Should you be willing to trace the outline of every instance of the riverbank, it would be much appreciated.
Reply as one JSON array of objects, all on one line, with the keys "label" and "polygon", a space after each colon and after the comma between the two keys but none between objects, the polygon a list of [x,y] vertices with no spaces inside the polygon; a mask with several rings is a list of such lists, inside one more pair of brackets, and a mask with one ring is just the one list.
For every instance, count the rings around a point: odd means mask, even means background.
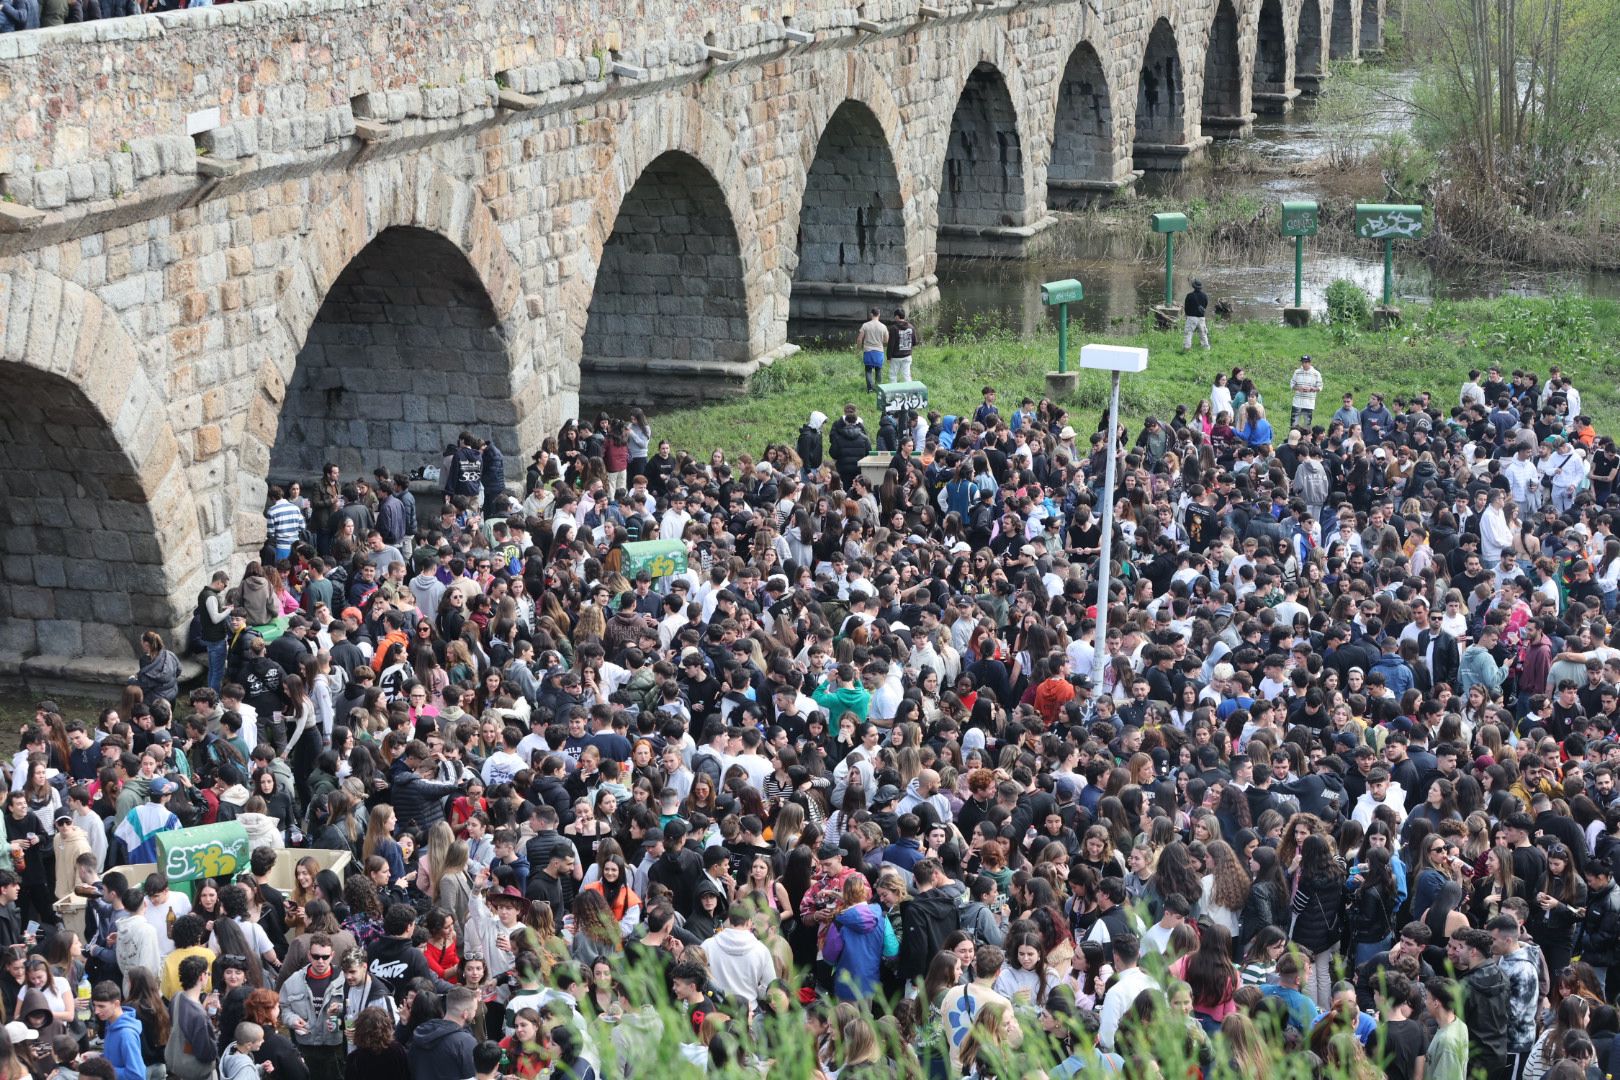
[{"label": "riverbank", "polygon": [[[1149,413],[1168,418],[1180,402],[1192,407],[1206,394],[1213,372],[1243,365],[1255,379],[1275,417],[1287,418],[1286,383],[1301,354],[1311,354],[1325,377],[1322,416],[1330,415],[1343,392],[1353,393],[1359,406],[1374,389],[1392,397],[1428,390],[1448,409],[1470,367],[1526,367],[1543,374],[1555,363],[1571,375],[1600,432],[1620,432],[1620,349],[1620,303],[1608,300],[1502,298],[1407,307],[1405,325],[1390,331],[1344,332],[1320,323],[1298,330],[1260,321],[1215,321],[1210,351],[1181,352],[1181,333],[1142,328],[1142,322],[1071,337],[1071,367],[1078,369],[1078,346],[1086,340],[1150,348],[1149,371],[1122,381],[1121,409],[1132,425]],[[792,443],[812,409],[836,416],[845,402],[857,402],[871,432],[877,430],[873,397],[865,391],[858,357],[851,351],[806,350],[757,374],[748,395],[728,402],[658,413],[652,422],[657,436],[702,457],[714,448],[758,455],[767,442]],[[1024,396],[1042,397],[1045,371],[1056,369],[1056,335],[1043,332],[1024,334],[996,328],[921,347],[916,353],[912,375],[929,387],[930,407],[947,414],[973,412],[985,384],[997,387],[1004,415]],[[1107,376],[1086,372],[1068,406],[1078,430],[1090,431],[1107,400]]]}]

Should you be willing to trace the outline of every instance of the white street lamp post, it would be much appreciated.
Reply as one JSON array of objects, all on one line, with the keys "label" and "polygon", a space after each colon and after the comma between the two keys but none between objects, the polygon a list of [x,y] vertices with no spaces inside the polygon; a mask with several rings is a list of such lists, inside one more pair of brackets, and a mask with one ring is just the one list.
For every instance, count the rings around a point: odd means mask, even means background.
[{"label": "white street lamp post", "polygon": [[1081,369],[1104,370],[1110,372],[1111,384],[1110,403],[1105,443],[1107,455],[1104,487],[1102,496],[1101,541],[1097,574],[1098,590],[1096,633],[1092,677],[1094,685],[1100,692],[1108,656],[1106,650],[1109,589],[1111,570],[1115,485],[1118,456],[1116,442],[1118,425],[1120,377],[1123,372],[1141,373],[1147,369],[1148,350],[1144,348],[1088,344],[1081,348]]}]

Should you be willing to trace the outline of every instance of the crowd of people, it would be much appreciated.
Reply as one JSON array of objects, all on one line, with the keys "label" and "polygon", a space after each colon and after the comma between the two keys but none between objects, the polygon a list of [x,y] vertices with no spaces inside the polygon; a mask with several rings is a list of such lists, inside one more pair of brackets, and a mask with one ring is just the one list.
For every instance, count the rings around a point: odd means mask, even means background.
[{"label": "crowd of people", "polygon": [[[492,443],[468,433],[446,451],[439,490],[387,472],[273,488],[265,552],[238,580],[219,573],[198,598],[190,647],[208,656],[208,684],[183,692],[176,658],[155,634],[122,703],[91,719],[42,703],[12,764],[0,885],[2,1080],[75,1069],[96,1076],[303,1080],[631,1075],[675,1061],[728,1074],[792,1062],[830,1077],[1175,1077],[1161,1044],[1167,1024],[1191,1074],[1254,1076],[1284,1053],[1321,1075],[1419,1080],[1567,1080],[1611,1071],[1620,965],[1620,656],[1610,624],[1620,586],[1613,441],[1595,433],[1566,374],[1471,372],[1452,405],[1374,395],[1317,423],[1315,397],[1335,376],[1305,361],[1288,384],[1291,427],[1274,439],[1260,389],[1242,369],[1220,374],[1198,404],[1083,438],[1057,402],[1024,400],[1005,414],[992,386],[969,415],[883,415],[874,441],[854,404],[753,455],[677,453],[641,413],[566,426],[534,453],[517,493]],[[237,820],[252,840],[251,865],[229,879],[178,883],[117,868],[151,862],[166,829]],[[1100,574],[1100,499],[1108,454],[1118,458],[1112,565]],[[626,547],[647,539],[678,551],[655,580]],[[60,926],[57,898],[77,891],[89,904],[84,938]],[[296,860],[290,892],[271,885],[278,861]]]}]

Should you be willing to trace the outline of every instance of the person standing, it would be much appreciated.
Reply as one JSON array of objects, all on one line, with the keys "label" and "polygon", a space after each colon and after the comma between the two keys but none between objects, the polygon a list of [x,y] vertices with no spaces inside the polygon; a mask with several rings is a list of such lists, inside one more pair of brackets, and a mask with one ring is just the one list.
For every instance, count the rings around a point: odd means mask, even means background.
[{"label": "person standing", "polygon": [[147,1073],[141,1050],[141,1026],[134,1007],[124,1005],[122,992],[118,984],[110,981],[101,981],[94,986],[92,998],[92,1011],[95,1019],[103,1024],[103,1056],[113,1065],[116,1080],[145,1080]]},{"label": "person standing", "polygon": [[291,974],[280,988],[280,1001],[295,1042],[310,1072],[311,1080],[340,1080],[344,1070],[344,1032],[341,1021],[345,1002],[345,980],[339,977],[333,963],[335,947],[326,933],[314,933],[309,940],[307,966]]},{"label": "person standing", "polygon": [[198,635],[206,648],[208,660],[208,687],[217,694],[223,685],[229,648],[227,619],[233,607],[224,600],[230,578],[226,571],[217,571],[211,576],[210,583],[199,594],[194,615],[199,627]]},{"label": "person standing", "polygon": [[457,987],[447,992],[444,1017],[429,1020],[417,1028],[410,1044],[411,1080],[442,1080],[446,1078],[472,1078],[475,1074],[472,1057],[478,1041],[468,1028],[477,1010],[478,998],[474,990],[464,987]]},{"label": "person standing", "polygon": [[177,1080],[206,1080],[214,1074],[217,1047],[202,996],[209,991],[209,962],[199,955],[185,958],[179,968],[181,990],[170,1004],[171,1025],[165,1055],[168,1076]]},{"label": "person standing", "polygon": [[1428,1010],[1436,1025],[1436,1032],[1422,1060],[1422,1075],[1429,1080],[1464,1080],[1468,1076],[1469,1054],[1468,1029],[1456,1013],[1457,985],[1450,978],[1434,977],[1425,982]]},{"label": "person standing", "polygon": [[1320,371],[1314,368],[1312,356],[1306,355],[1301,357],[1299,366],[1293,373],[1290,384],[1293,395],[1290,426],[1308,430],[1312,424],[1317,395],[1323,389],[1323,380]]},{"label": "person standing", "polygon": [[890,330],[888,341],[888,358],[891,382],[906,382],[912,379],[911,364],[913,352],[919,340],[916,328],[908,320],[904,308],[896,308],[893,313],[894,322]]},{"label": "person standing", "polygon": [[857,335],[858,349],[861,351],[867,391],[874,391],[881,377],[890,336],[888,328],[880,319],[878,308],[869,308],[869,319],[861,325]]},{"label": "person standing", "polygon": [[1192,290],[1184,298],[1184,310],[1185,322],[1183,351],[1190,350],[1195,330],[1200,337],[1203,348],[1207,351],[1211,347],[1208,333],[1206,315],[1209,299],[1203,289],[1201,280],[1192,281]]},{"label": "person standing", "polygon": [[305,526],[305,522],[301,511],[287,499],[283,488],[273,484],[268,491],[270,503],[264,514],[267,526],[267,538],[274,551],[274,557],[277,562],[289,558]]}]

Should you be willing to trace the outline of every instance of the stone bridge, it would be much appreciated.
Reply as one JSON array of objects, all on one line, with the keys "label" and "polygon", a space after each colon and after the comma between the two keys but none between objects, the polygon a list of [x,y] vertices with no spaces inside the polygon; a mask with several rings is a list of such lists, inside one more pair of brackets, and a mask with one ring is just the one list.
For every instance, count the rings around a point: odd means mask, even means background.
[{"label": "stone bridge", "polygon": [[207,571],[240,563],[261,545],[267,482],[313,474],[329,457],[351,474],[431,462],[461,428],[493,434],[519,476],[528,451],[591,398],[656,402],[745,376],[789,351],[789,320],[847,319],[872,303],[928,303],[938,256],[1012,254],[1050,222],[1048,210],[1117,192],[1147,168],[1178,168],[1214,138],[1242,135],[1257,110],[1281,110],[1323,78],[1326,62],[1378,47],[1383,0],[867,0],[599,2],[550,6],[479,0],[261,0],[0,37],[0,458],[0,660],[27,673],[124,665],[142,628],[182,633]]}]

